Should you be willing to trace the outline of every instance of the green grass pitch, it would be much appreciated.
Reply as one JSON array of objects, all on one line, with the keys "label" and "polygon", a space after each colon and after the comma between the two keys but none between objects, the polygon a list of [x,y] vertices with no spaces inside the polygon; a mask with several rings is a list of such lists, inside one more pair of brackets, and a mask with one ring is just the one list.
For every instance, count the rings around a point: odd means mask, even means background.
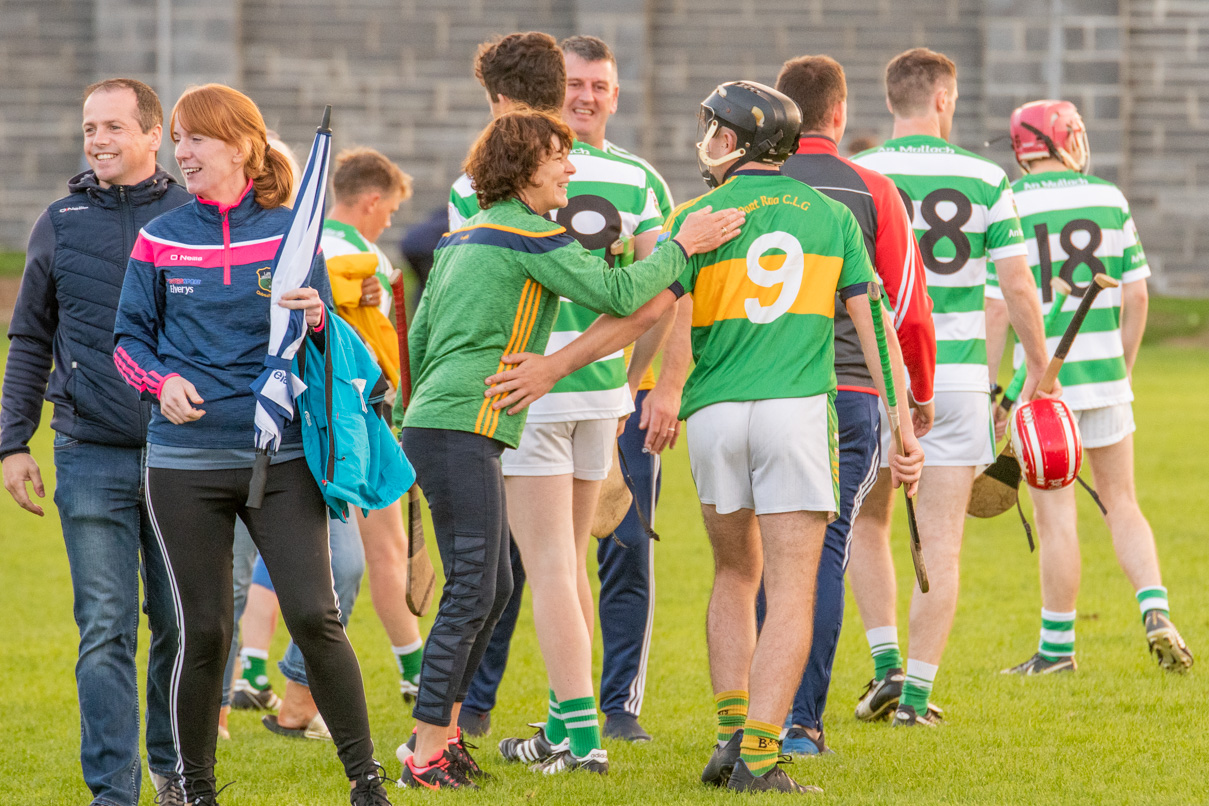
[{"label": "green grass pitch", "polygon": [[[1014,515],[967,523],[962,599],[933,697],[949,717],[943,730],[902,731],[855,722],[851,710],[872,669],[855,604],[849,599],[825,726],[836,756],[794,763],[790,774],[826,789],[825,802],[852,804],[1189,803],[1209,800],[1207,678],[1209,663],[1209,541],[1205,541],[1205,435],[1209,428],[1209,352],[1195,346],[1147,345],[1135,373],[1139,497],[1155,531],[1176,622],[1200,660],[1189,675],[1173,676],[1160,671],[1147,655],[1137,605],[1112,553],[1108,533],[1088,497],[1078,494],[1085,568],[1077,629],[1078,675],[1025,680],[998,673],[1035,652],[1039,617],[1037,566]],[[524,723],[541,718],[547,684],[526,605],[490,734],[475,755],[497,780],[480,793],[447,795],[392,791],[395,804],[437,801],[483,804],[713,803],[735,797],[703,788],[697,779],[712,744],[712,710],[704,637],[704,612],[711,581],[711,564],[683,445],[666,456],[664,493],[658,516],[656,622],[642,722],[656,738],[646,747],[608,743],[612,768],[607,780],[585,775],[539,779],[523,768],[501,764],[495,745],[504,736],[529,734]],[[77,762],[79,727],[73,673],[76,643],[68,568],[53,504],[42,521],[20,511],[5,494],[0,502],[0,723],[0,804],[85,804],[89,797]],[[347,787],[331,744],[289,741],[269,734],[252,714],[234,713],[231,720],[232,741],[219,743],[219,782],[235,782],[221,797],[226,806],[347,803]],[[413,724],[400,699],[388,643],[364,589],[349,632],[361,660],[378,757],[393,777],[400,770],[393,751]],[[900,510],[894,541],[901,591],[909,588],[911,573]],[[54,471],[45,419],[34,448],[50,487]],[[906,601],[902,598],[900,636],[906,641]],[[284,630],[278,631],[273,658],[284,649]],[[142,805],[154,802],[145,785]],[[285,685],[273,667],[274,685]]]}]

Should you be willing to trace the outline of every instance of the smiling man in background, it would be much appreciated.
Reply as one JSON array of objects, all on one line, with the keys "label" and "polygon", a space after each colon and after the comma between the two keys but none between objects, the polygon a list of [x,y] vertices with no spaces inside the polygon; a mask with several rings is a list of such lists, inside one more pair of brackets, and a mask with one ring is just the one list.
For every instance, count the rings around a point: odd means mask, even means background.
[{"label": "smiling man in background", "polygon": [[139,81],[115,77],[87,87],[83,109],[84,154],[91,168],[68,181],[69,195],[51,204],[36,222],[30,236],[24,274],[8,334],[11,341],[0,405],[0,449],[5,487],[21,507],[41,517],[44,510],[28,496],[27,483],[39,498],[45,495],[39,468],[28,446],[40,422],[43,396],[54,404],[56,498],[74,587],[74,613],[80,635],[76,677],[81,716],[81,764],[95,806],[136,806],[141,778],[136,658],[141,557],[151,638],[147,683],[147,757],[159,804],[184,803],[175,772],[177,757],[170,728],[167,697],[178,635],[165,563],[148,519],[143,493],[143,469],[150,404],[120,378],[112,359],[115,312],[134,238],[148,221],[191,200],[190,194],[155,164],[162,133],[162,108],[154,90]]}]

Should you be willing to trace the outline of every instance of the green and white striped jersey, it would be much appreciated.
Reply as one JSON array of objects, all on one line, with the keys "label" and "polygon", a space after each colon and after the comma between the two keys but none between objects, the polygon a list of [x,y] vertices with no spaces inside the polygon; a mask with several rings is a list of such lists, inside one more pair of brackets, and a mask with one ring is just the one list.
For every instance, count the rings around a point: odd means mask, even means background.
[{"label": "green and white striped jersey", "polygon": [[[1059,275],[1074,288],[1048,338],[1048,350],[1052,354],[1094,273],[1105,273],[1125,284],[1143,280],[1151,274],[1125,197],[1112,182],[1071,171],[1054,171],[1024,177],[1012,185],[1027,241],[1029,262],[1041,294],[1044,311],[1052,306],[1051,278]],[[1064,400],[1075,411],[1131,402],[1133,396],[1126,370],[1120,325],[1121,289],[1106,289],[1097,296],[1059,374]],[[987,297],[1003,298],[993,271],[988,278]],[[1023,350],[1017,344],[1014,363],[1018,366],[1023,360]]]},{"label": "green and white striped jersey", "polygon": [[[609,248],[619,237],[632,237],[661,227],[665,216],[671,209],[671,197],[662,179],[649,165],[607,141],[603,150],[577,140],[569,156],[576,170],[568,187],[569,206],[552,212],[553,219],[595,256],[614,262]],[[552,390],[529,407],[528,423],[560,422],[621,417],[635,410],[628,390],[624,352],[620,350],[586,366],[559,381]],[[597,317],[598,313],[563,298],[546,349],[546,355],[557,351],[580,335]],[[460,227],[465,220],[480,210],[469,178],[464,175],[452,187],[449,206],[451,231]]]},{"label": "green and white striped jersey", "polygon": [[925,265],[928,291],[932,301],[937,343],[936,391],[986,391],[989,387],[984,298],[989,262],[1027,253],[1007,174],[993,162],[937,137],[918,135],[893,139],[854,158],[856,163],[891,177],[897,185],[910,213]]}]

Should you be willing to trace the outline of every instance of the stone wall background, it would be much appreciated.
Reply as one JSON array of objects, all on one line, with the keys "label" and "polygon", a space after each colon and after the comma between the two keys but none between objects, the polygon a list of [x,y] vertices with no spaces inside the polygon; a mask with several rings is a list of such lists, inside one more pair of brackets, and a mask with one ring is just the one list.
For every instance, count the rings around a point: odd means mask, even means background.
[{"label": "stone wall background", "polygon": [[488,118],[482,90],[470,71],[476,43],[513,30],[542,29],[557,37],[588,32],[607,39],[618,54],[623,98],[609,138],[653,161],[681,201],[703,191],[692,154],[697,103],[720,81],[747,78],[772,83],[783,60],[804,53],[830,53],[846,67],[850,94],[849,135],[889,136],[891,121],[883,103],[882,72],[889,57],[921,44],[947,53],[958,63],[960,98],[953,142],[986,154],[1016,175],[1007,141],[982,145],[1006,132],[1007,116],[1018,103],[1052,95],[1076,101],[1091,131],[1094,172],[1120,183],[1130,199],[1155,273],[1155,289],[1172,293],[1209,293],[1209,276],[1200,257],[1209,250],[1209,2],[1197,0],[380,0],[33,0],[0,1],[0,248],[21,249],[34,218],[80,168],[79,93],[92,80],[122,73],[149,82],[168,106],[188,84],[222,80],[250,93],[285,140],[305,151],[325,103],[333,103],[337,148],[361,144],[379,148],[415,177],[416,193],[382,241],[391,249],[408,223],[443,203],[470,141]]}]

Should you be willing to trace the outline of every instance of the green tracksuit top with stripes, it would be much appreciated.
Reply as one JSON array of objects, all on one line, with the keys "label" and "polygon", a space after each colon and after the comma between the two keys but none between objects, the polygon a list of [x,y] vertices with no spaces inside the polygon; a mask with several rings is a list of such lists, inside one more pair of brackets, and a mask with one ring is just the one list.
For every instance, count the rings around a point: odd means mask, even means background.
[{"label": "green tracksuit top with stripes", "polygon": [[[1060,276],[1076,290],[1067,300],[1056,322],[1047,334],[1048,352],[1053,353],[1094,273],[1105,273],[1125,284],[1141,281],[1151,274],[1127,201],[1119,189],[1107,180],[1070,171],[1054,171],[1025,176],[1012,186],[1028,246],[1029,261],[1047,314],[1053,303],[1052,278]],[[1059,380],[1063,388],[1063,400],[1075,411],[1132,402],[1133,395],[1126,369],[1120,324],[1122,288],[1111,288],[1099,293],[1060,371]],[[986,296],[1003,299],[994,271],[987,278]],[[1017,367],[1023,360],[1023,349],[1017,344],[1014,357]]]},{"label": "green tracksuit top with stripes", "polygon": [[645,260],[618,269],[586,251],[563,228],[538,215],[517,199],[508,199],[481,211],[442,239],[435,254],[434,265],[410,330],[408,339],[413,390],[410,404],[403,413],[397,403],[395,418],[404,427],[439,428],[477,433],[517,448],[527,412],[511,415],[490,406],[498,397],[484,397],[484,379],[504,369],[501,358],[509,353],[543,353],[558,312],[560,296],[600,313],[627,317],[669,285],[680,295],[675,281],[686,265],[686,257],[679,245],[666,244]]},{"label": "green tracksuit top with stripes", "polygon": [[[552,212],[551,218],[594,255],[612,263],[616,261],[609,248],[620,236],[628,238],[659,229],[671,208],[669,191],[651,167],[606,140],[601,150],[581,140],[573,145],[569,157],[576,170],[567,188],[569,206]],[[634,410],[622,349],[593,362],[560,380],[552,390],[529,407],[529,423],[547,423],[623,417]],[[563,298],[546,350],[547,354],[554,353],[579,336],[596,318],[596,312]],[[469,178],[464,176],[455,183],[450,194],[450,228],[456,228],[480,210]]]}]

